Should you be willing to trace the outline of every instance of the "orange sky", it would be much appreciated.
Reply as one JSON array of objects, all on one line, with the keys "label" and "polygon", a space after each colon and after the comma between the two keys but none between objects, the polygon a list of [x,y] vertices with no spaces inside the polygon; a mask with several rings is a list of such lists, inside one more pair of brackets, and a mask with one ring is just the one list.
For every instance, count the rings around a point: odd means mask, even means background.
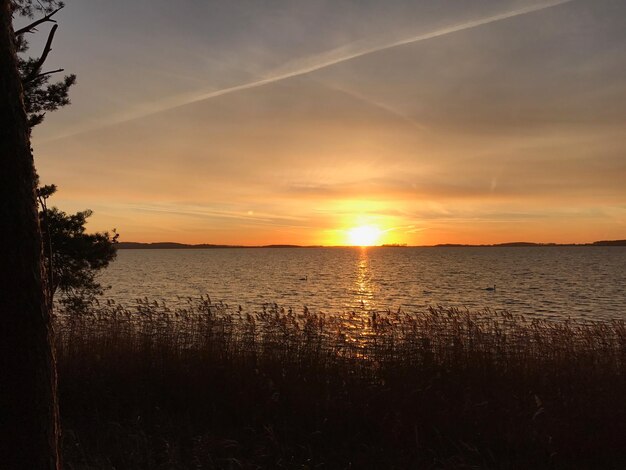
[{"label": "orange sky", "polygon": [[93,209],[90,230],[119,229],[121,240],[243,244],[353,244],[353,228],[367,225],[377,233],[375,243],[493,243],[509,241],[574,242],[626,238],[626,33],[623,27],[626,4],[612,0],[584,1],[462,1],[447,0],[376,2],[343,1],[205,2],[186,0],[173,4],[164,0],[152,1],[146,14],[139,14],[146,1],[106,3],[67,1],[51,63],[78,74],[79,83],[72,94],[73,105],[51,115],[35,130],[33,143],[41,182],[60,186],[52,202],[67,211]]}]

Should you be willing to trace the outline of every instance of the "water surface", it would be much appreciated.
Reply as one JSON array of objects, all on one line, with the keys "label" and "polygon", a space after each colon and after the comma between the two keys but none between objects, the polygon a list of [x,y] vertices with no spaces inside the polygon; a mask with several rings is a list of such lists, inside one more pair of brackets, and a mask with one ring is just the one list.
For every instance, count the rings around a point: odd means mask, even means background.
[{"label": "water surface", "polygon": [[[274,248],[175,250],[119,250],[117,259],[101,276],[101,283],[112,286],[104,295],[120,303],[133,304],[137,298],[162,299],[172,305],[183,303],[188,298],[208,294],[213,301],[221,301],[250,310],[259,310],[264,303],[277,303],[287,308],[302,309],[305,305],[312,310],[337,313],[363,309],[399,309],[417,311],[429,306],[453,306],[481,309],[486,307],[551,318],[564,317],[591,319],[626,318],[626,247],[506,247],[410,248],[378,247],[374,248]],[[495,292],[484,290],[495,284]]]}]

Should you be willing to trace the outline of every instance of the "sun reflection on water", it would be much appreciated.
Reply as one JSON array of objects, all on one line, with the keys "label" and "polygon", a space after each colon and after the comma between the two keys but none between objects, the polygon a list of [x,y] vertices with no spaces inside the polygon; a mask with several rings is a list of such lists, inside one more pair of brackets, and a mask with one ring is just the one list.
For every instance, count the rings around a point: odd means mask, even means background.
[{"label": "sun reflection on water", "polygon": [[358,248],[358,256],[355,261],[354,278],[352,292],[352,301],[350,302],[349,309],[342,323],[346,341],[357,347],[364,346],[366,342],[366,338],[372,334],[373,330],[372,316],[374,312],[374,285],[372,272],[371,257],[366,247]]},{"label": "sun reflection on water", "polygon": [[368,248],[362,247],[359,251],[359,256],[357,264],[355,283],[355,303],[360,303],[361,307],[365,310],[371,307],[371,303],[373,296],[373,291],[370,258],[368,255]]}]

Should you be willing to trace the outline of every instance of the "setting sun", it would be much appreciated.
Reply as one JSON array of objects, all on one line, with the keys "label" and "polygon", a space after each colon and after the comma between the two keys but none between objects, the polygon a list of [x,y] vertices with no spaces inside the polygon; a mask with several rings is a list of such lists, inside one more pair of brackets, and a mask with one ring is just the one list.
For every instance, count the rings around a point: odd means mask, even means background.
[{"label": "setting sun", "polygon": [[348,239],[350,244],[356,246],[370,246],[374,245],[378,242],[382,232],[378,227],[370,226],[360,226],[350,229],[348,232]]}]

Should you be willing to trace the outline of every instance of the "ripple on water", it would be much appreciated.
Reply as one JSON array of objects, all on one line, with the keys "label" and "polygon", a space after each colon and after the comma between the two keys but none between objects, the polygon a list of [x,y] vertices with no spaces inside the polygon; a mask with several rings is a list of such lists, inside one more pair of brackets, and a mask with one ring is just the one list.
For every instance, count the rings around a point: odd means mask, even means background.
[{"label": "ripple on water", "polygon": [[[209,294],[213,301],[221,301],[258,311],[263,303],[276,302],[298,310],[307,305],[312,310],[331,312],[352,309],[392,309],[419,310],[436,305],[476,308],[506,309],[515,313],[594,318],[626,318],[626,252],[625,247],[529,247],[525,248],[372,248],[365,250],[354,248],[167,250],[120,250],[118,258],[101,276],[102,284],[113,286],[104,296],[121,303],[133,303],[136,298],[161,298],[174,305],[185,303],[189,297]],[[497,284],[496,292],[485,291],[485,287]]]}]

